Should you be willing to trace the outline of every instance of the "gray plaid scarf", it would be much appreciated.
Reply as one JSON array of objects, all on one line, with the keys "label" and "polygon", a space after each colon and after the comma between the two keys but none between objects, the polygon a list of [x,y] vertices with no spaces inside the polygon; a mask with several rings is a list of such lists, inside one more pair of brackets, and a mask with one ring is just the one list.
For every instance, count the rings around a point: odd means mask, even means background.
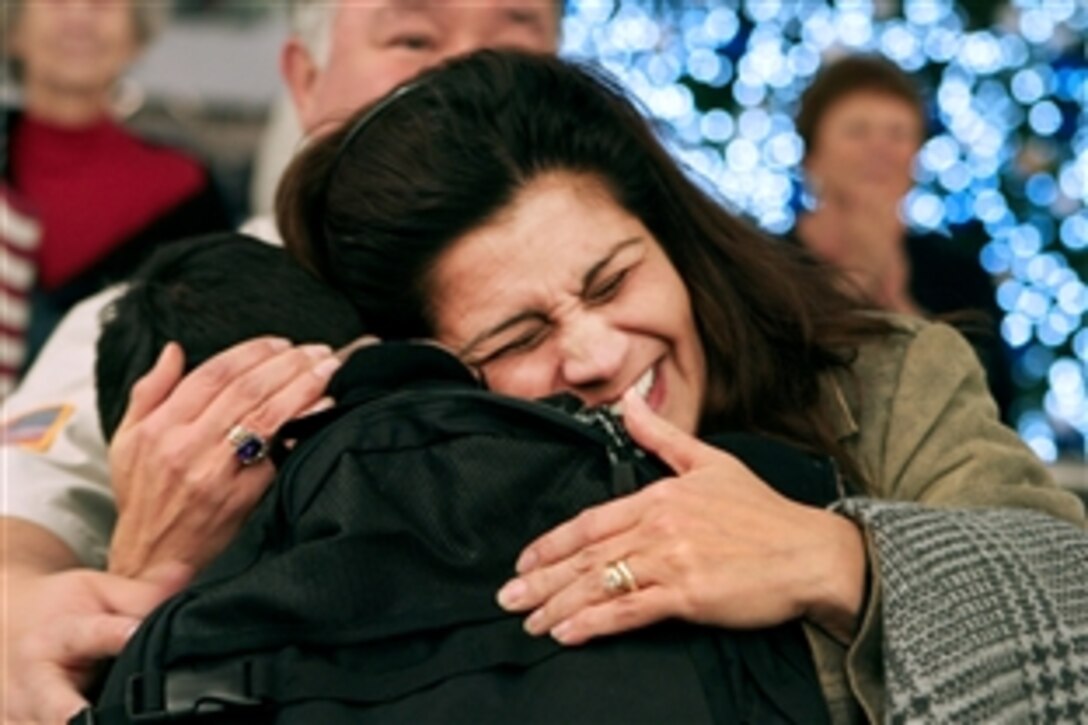
[{"label": "gray plaid scarf", "polygon": [[1038,512],[1014,509],[954,510],[852,498],[842,503],[843,511],[866,526],[875,541],[883,598],[886,717],[889,723],[1088,723],[1088,531]]}]

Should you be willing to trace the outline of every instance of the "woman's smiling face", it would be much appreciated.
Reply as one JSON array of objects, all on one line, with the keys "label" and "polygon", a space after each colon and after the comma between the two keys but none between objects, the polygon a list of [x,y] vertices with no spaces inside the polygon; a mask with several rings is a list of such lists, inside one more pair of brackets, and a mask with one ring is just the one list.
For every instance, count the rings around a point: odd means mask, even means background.
[{"label": "woman's smiling face", "polygon": [[621,207],[601,182],[591,175],[551,171],[535,178],[518,193],[513,203],[485,225],[460,237],[440,256],[428,279],[435,336],[466,362],[482,370],[492,390],[521,398],[537,398],[561,392],[571,392],[590,405],[614,405],[629,388],[634,388],[657,413],[689,433],[697,429],[706,388],[706,364],[687,289],[659,243],[639,219]]}]

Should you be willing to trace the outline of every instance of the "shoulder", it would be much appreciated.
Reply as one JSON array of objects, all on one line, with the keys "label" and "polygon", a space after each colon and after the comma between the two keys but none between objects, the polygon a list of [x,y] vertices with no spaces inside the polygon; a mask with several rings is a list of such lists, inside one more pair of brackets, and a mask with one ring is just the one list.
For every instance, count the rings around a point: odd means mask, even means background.
[{"label": "shoulder", "polygon": [[946,379],[953,374],[958,377],[974,374],[984,375],[976,355],[970,345],[960,332],[945,323],[928,321],[915,317],[885,313],[867,313],[881,318],[888,326],[888,332],[860,346],[850,371],[864,389],[879,394],[883,391],[891,394],[904,385],[912,386],[939,372]]},{"label": "shoulder", "polygon": [[4,402],[4,419],[2,427],[6,494],[0,505],[3,514],[26,519],[45,527],[66,542],[87,565],[102,566],[114,515],[105,444],[98,421],[94,377],[95,346],[103,312],[122,290],[116,287],[105,290],[76,306],[62,321],[19,386]]},{"label": "shoulder", "polygon": [[897,419],[883,422],[902,425],[913,419],[920,425],[940,412],[954,400],[960,405],[976,407],[983,414],[997,416],[997,409],[988,388],[985,371],[976,353],[964,336],[950,325],[901,315],[882,315],[889,325],[889,332],[860,347],[850,371],[857,391],[854,402],[860,413],[872,423],[895,415]]},{"label": "shoulder", "polygon": [[[968,427],[953,432],[945,427],[951,408],[956,410],[955,418],[972,421],[970,428],[986,429],[988,435],[1000,425],[995,404],[988,391],[984,372],[973,350],[961,334],[948,325],[900,315],[877,313],[887,324],[888,331],[861,345],[850,367],[835,374],[835,385],[843,394],[843,407],[848,424],[840,428],[858,457],[867,461],[865,466],[872,483],[885,490],[887,467],[890,458],[909,455],[914,446],[936,434],[949,440],[968,434]],[[1006,429],[999,436],[1016,435]]]},{"label": "shoulder", "polygon": [[116,137],[118,146],[132,164],[126,168],[138,169],[138,175],[154,183],[171,185],[194,191],[198,190],[209,182],[210,177],[207,167],[194,156],[178,148],[141,137],[124,127],[118,126]]},{"label": "shoulder", "polygon": [[90,407],[93,420],[94,406],[94,368],[95,348],[105,310],[121,293],[124,288],[117,286],[107,289],[81,302],[64,317],[15,391],[4,402],[4,418],[11,420],[31,411],[54,406]]}]

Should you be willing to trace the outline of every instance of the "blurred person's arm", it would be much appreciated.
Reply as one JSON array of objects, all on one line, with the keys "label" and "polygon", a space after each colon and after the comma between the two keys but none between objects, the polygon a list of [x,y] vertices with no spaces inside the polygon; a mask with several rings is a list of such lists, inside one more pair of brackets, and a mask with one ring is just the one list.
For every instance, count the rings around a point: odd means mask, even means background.
[{"label": "blurred person's arm", "polygon": [[144,615],[186,583],[192,570],[182,565],[161,566],[140,581],[82,568],[74,552],[57,536],[37,524],[16,518],[0,516],[0,555],[3,561],[0,578],[5,604],[3,623],[3,706],[0,716],[4,722],[64,722],[86,704],[81,693],[95,677],[99,660],[118,654]]}]

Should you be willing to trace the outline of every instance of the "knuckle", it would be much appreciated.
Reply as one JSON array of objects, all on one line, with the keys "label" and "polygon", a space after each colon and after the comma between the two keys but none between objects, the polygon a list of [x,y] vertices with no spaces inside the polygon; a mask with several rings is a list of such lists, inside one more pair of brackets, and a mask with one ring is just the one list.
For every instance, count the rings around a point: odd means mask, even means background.
[{"label": "knuckle", "polygon": [[572,567],[575,573],[580,576],[590,574],[596,571],[599,566],[599,561],[600,553],[598,547],[592,546],[588,546],[577,552],[572,561]]},{"label": "knuckle", "polygon": [[118,434],[110,448],[111,450],[124,448],[139,451],[152,449],[155,438],[153,434],[154,428],[150,421],[145,420]]},{"label": "knuckle", "polygon": [[228,497],[224,494],[230,489],[229,482],[222,480],[220,476],[204,468],[200,468],[187,473],[185,481],[186,488],[190,495],[191,502],[203,504],[210,506],[218,506],[225,503]]},{"label": "knuckle", "polygon": [[[332,357],[332,349],[316,353],[314,352],[308,352],[306,348],[296,347],[290,351],[292,366],[298,371],[303,371],[308,370],[327,357]],[[315,349],[311,346],[308,347],[311,351]]]},{"label": "knuckle", "polygon": [[632,628],[641,624],[644,614],[644,606],[642,600],[636,596],[625,596],[617,598],[614,602],[613,620],[618,629],[623,630]]},{"label": "knuckle", "polygon": [[688,541],[684,539],[672,540],[661,552],[661,556],[666,566],[672,571],[677,573],[681,576],[685,576],[689,571],[694,558],[694,552],[692,544]]},{"label": "knuckle", "polygon": [[261,400],[265,397],[267,390],[264,376],[252,374],[248,374],[239,378],[235,384],[235,387],[238,398],[245,400]]},{"label": "knuckle", "polygon": [[675,544],[674,538],[682,532],[683,528],[675,514],[667,509],[660,509],[653,512],[650,516],[648,522],[648,528],[652,536],[659,540],[670,541]]},{"label": "knuckle", "polygon": [[192,463],[191,457],[188,453],[185,446],[177,446],[168,449],[159,451],[157,458],[158,467],[171,479],[181,479],[187,484]]},{"label": "knuckle", "polygon": [[579,514],[576,520],[576,528],[581,531],[584,539],[590,541],[595,541],[604,536],[607,530],[605,517],[600,509],[595,508],[586,510]]},{"label": "knuckle", "polygon": [[701,615],[711,611],[712,603],[710,593],[696,582],[689,581],[679,594],[680,610],[686,618],[700,620],[705,618]]},{"label": "knuckle", "polygon": [[193,374],[203,386],[214,390],[223,389],[233,378],[235,373],[229,357],[220,356],[201,364]]},{"label": "knuckle", "polygon": [[277,429],[282,421],[282,416],[270,403],[266,402],[257,407],[245,420],[244,427],[261,435],[269,435]]}]

